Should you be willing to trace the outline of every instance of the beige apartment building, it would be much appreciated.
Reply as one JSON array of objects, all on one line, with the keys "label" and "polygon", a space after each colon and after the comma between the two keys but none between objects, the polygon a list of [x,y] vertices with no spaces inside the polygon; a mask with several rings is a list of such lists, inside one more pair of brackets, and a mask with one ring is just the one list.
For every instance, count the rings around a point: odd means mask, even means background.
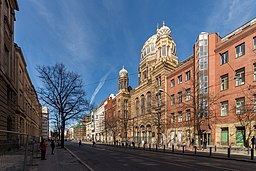
[{"label": "beige apartment building", "polygon": [[[19,10],[17,2],[18,1],[10,0],[7,1],[3,1],[0,6],[0,130],[9,131],[17,131],[16,118],[15,111],[17,104],[17,73],[16,67],[17,61],[15,57],[14,38],[14,28],[15,14],[15,10]],[[11,135],[0,131],[0,145],[4,145],[8,144],[11,139]]]},{"label": "beige apartment building", "polygon": [[23,145],[27,138],[27,134],[32,139],[38,139],[40,136],[40,128],[41,106],[38,99],[35,89],[31,81],[28,73],[26,67],[26,63],[21,49],[18,45],[14,43],[14,31],[15,11],[19,10],[18,4],[16,0],[5,0],[1,1],[0,8],[0,145],[4,147],[16,146]]}]

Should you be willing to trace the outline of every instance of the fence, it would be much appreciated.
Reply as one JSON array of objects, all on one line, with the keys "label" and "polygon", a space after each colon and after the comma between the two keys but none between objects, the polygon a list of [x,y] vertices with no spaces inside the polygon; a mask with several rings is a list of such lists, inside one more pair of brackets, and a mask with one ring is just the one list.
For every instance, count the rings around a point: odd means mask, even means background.
[{"label": "fence", "polygon": [[209,157],[218,158],[224,158],[240,160],[248,160],[255,161],[256,157],[255,149],[249,148],[246,149],[242,148],[238,148],[232,147],[222,148],[214,146],[209,146],[206,148],[200,148],[197,146],[187,146],[183,145],[179,146],[171,145],[173,146],[168,147],[164,145],[159,147],[155,144],[137,144],[133,143],[129,144],[114,144],[110,143],[108,144],[109,146],[118,147],[129,148],[136,149],[153,151],[170,153],[179,154],[193,155]]},{"label": "fence", "polygon": [[34,164],[34,158],[39,157],[40,157],[39,152],[40,152],[39,143],[39,137],[32,136],[27,134],[17,132],[2,130],[0,130],[0,166],[1,170],[10,170],[14,171],[17,170],[21,170],[25,171],[29,169],[29,167],[33,166]]}]

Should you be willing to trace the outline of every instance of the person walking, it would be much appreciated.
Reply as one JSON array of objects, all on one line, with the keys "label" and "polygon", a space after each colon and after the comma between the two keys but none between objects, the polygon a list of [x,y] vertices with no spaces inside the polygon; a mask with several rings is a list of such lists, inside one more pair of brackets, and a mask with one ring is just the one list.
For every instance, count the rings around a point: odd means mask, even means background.
[{"label": "person walking", "polygon": [[92,146],[94,147],[96,143],[94,140]]},{"label": "person walking", "polygon": [[194,147],[194,139],[192,138],[191,142],[191,146]]},{"label": "person walking", "polygon": [[81,140],[79,140],[79,148],[81,145]]},{"label": "person walking", "polygon": [[207,145],[207,141],[208,140],[204,139],[203,144],[203,150],[206,149]]},{"label": "person walking", "polygon": [[52,151],[51,153],[53,156],[54,152],[55,146],[54,140],[51,140],[51,145],[50,143]]},{"label": "person walking", "polygon": [[255,147],[255,136],[253,136],[251,140],[252,148],[253,150]]},{"label": "person walking", "polygon": [[44,139],[43,138],[40,144],[41,150],[41,160],[46,160],[45,155],[46,157],[46,153],[47,145]]}]

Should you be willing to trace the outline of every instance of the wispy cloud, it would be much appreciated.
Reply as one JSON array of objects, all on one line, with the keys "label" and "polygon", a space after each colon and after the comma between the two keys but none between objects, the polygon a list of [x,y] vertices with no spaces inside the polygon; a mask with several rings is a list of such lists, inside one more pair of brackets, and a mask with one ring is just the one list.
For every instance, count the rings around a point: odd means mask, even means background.
[{"label": "wispy cloud", "polygon": [[[82,12],[76,12],[74,11],[83,10],[79,7],[79,3],[71,3],[65,0],[61,0],[50,3],[52,5],[57,6],[54,8],[50,8],[49,3],[44,3],[44,1],[38,1],[30,0],[35,6],[39,15],[46,21],[48,27],[57,40],[57,43],[63,46],[63,50],[65,50],[68,52],[67,57],[72,57],[72,62],[78,62],[82,60],[87,60],[92,57],[91,50],[89,43],[93,41],[92,33],[90,33],[88,27],[85,27],[90,25],[86,16],[81,16],[77,15]],[[58,6],[58,12],[55,11]],[[63,59],[63,56],[59,57]]]},{"label": "wispy cloud", "polygon": [[221,36],[222,34],[223,36],[231,31],[235,28],[238,27],[247,21],[251,19],[250,17],[256,14],[255,11],[256,1],[252,0],[227,0],[223,1],[217,0],[213,6],[211,12],[211,13],[208,18],[206,24],[207,22],[206,30],[204,31],[211,32],[221,32]]},{"label": "wispy cloud", "polygon": [[[66,49],[72,54],[73,58],[76,62],[80,60],[87,60],[91,58],[92,57],[90,45],[91,44],[88,44],[93,42],[93,35],[95,35],[90,32],[90,27],[89,19],[85,16],[78,15],[82,13],[81,12],[82,8],[80,8],[79,3],[72,3],[72,5],[69,1],[63,0],[58,2],[62,3],[61,4],[62,9],[61,7],[62,20],[60,24],[59,22],[58,29],[60,32],[59,31],[58,35]],[[81,11],[76,13],[75,11]]]},{"label": "wispy cloud", "polygon": [[29,0],[31,4],[33,4],[35,7],[37,13],[42,16],[42,17],[49,25],[53,27],[55,26],[55,22],[53,13],[48,9],[46,3],[45,5],[45,1],[35,0],[37,1],[33,0]]},{"label": "wispy cloud", "polygon": [[107,72],[100,80],[98,85],[94,91],[94,94],[93,92],[90,102],[90,106],[92,104],[96,96],[105,83],[106,80],[108,76],[112,71],[113,70],[111,70]]}]

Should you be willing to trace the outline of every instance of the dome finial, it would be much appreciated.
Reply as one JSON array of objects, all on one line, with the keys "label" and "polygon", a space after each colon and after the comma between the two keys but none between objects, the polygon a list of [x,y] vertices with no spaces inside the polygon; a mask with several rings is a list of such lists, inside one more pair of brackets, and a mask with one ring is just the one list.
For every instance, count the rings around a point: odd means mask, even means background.
[{"label": "dome finial", "polygon": [[163,19],[162,27],[163,26],[165,26],[165,23]]},{"label": "dome finial", "polygon": [[159,24],[157,22],[157,26],[156,31],[160,30],[159,29]]}]

